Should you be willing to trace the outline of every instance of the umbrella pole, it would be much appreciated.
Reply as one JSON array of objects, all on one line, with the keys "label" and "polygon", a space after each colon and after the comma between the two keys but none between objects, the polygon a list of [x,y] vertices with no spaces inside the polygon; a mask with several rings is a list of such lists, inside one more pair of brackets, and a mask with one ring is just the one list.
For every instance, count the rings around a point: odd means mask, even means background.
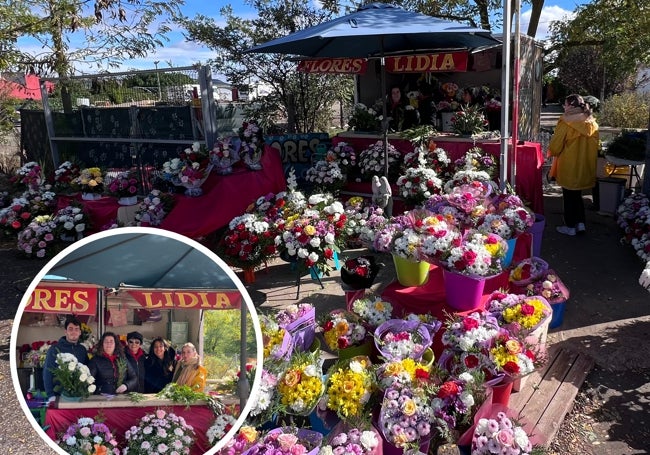
[{"label": "umbrella pole", "polygon": [[502,86],[501,135],[500,164],[500,191],[504,191],[508,180],[509,158],[508,148],[510,140],[509,129],[510,86],[509,82],[510,78],[511,35],[511,19],[512,3],[509,1],[504,1],[503,28],[502,75]]},{"label": "umbrella pole", "polygon": [[381,68],[380,75],[380,83],[383,102],[382,103],[382,120],[381,124],[383,137],[384,159],[385,163],[384,170],[384,176],[388,177],[389,168],[388,155],[388,139],[387,132],[389,123],[387,117],[387,96],[386,89],[385,66],[385,59],[383,53],[383,35],[380,39],[381,52],[380,63]]}]

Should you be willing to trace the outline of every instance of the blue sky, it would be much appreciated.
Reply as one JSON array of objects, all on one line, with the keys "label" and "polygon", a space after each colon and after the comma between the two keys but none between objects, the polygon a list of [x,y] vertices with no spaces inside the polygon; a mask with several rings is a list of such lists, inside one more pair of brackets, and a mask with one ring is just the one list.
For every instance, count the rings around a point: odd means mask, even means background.
[{"label": "blue sky", "polygon": [[[177,29],[168,34],[169,40],[164,48],[160,49],[155,53],[141,59],[125,62],[122,69],[151,69],[155,68],[154,61],[159,61],[159,67],[167,67],[170,61],[173,67],[186,66],[205,62],[214,56],[214,52],[210,50],[184,40],[182,30]],[[586,0],[547,0],[541,17],[536,38],[541,39],[545,36],[549,25],[552,21],[561,19],[573,12],[578,5],[590,3]],[[212,15],[218,23],[222,22],[219,12],[220,8],[227,4],[232,4],[236,13],[243,17],[255,14],[248,7],[226,0],[211,2],[211,6],[207,10],[205,0],[185,0],[185,4],[180,10],[187,16],[192,17],[199,13],[207,16]],[[530,15],[530,6],[523,4],[521,12],[521,31],[526,31]],[[33,42],[24,39],[18,42],[23,48],[28,49],[34,46]],[[84,73],[89,70],[80,68]],[[113,69],[109,71],[118,71]]]}]

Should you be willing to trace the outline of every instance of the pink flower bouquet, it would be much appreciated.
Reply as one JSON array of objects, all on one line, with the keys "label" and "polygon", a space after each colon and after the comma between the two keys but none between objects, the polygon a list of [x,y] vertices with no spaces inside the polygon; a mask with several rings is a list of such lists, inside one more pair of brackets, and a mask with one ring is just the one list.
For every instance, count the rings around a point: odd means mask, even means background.
[{"label": "pink flower bouquet", "polygon": [[517,425],[509,418],[505,412],[498,412],[495,418],[480,418],[475,428],[472,440],[472,455],[488,455],[497,453],[504,454],[510,454],[529,455],[532,449],[532,444],[526,432],[522,427]]}]

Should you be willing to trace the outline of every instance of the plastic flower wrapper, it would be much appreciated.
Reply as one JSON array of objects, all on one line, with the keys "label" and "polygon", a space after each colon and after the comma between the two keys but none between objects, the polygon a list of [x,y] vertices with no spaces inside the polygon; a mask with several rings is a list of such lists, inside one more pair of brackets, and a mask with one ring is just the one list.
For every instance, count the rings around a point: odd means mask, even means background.
[{"label": "plastic flower wrapper", "polygon": [[274,225],[276,221],[281,216],[287,203],[285,196],[287,192],[282,192],[280,193],[269,193],[263,196],[261,196],[247,208],[246,212],[256,214],[266,221]]},{"label": "plastic flower wrapper", "polygon": [[[278,396],[277,392],[278,378],[278,373],[272,370],[282,371],[282,366],[272,360],[267,362],[265,358],[265,367],[268,363],[268,369],[263,367],[261,378],[259,393],[256,401],[250,411],[247,421],[260,425],[266,422],[271,421],[278,408]],[[250,379],[254,378],[255,373],[255,369],[251,369],[248,373]],[[254,383],[251,379],[250,384]]]},{"label": "plastic flower wrapper", "polygon": [[66,162],[61,163],[58,168],[54,172],[53,180],[54,182],[54,189],[58,192],[63,192],[72,189],[71,185],[73,180],[80,175],[80,169],[78,165],[73,163],[69,161],[64,161]]},{"label": "plastic flower wrapper", "polygon": [[496,412],[496,417],[479,419],[473,433],[472,442],[472,455],[489,455],[497,453],[502,453],[524,455],[529,455],[533,449],[533,446],[528,435],[524,429],[518,425],[503,411]]},{"label": "plastic flower wrapper", "polygon": [[15,171],[15,175],[11,178],[11,182],[29,188],[36,189],[44,182],[43,171],[39,163],[32,161],[26,163]]},{"label": "plastic flower wrapper", "polygon": [[431,399],[431,389],[428,387],[392,386],[385,391],[379,414],[379,428],[387,441],[394,446],[405,450],[418,448],[423,443],[427,442],[433,435],[434,430],[431,424],[433,414],[433,410],[430,405]]},{"label": "plastic flower wrapper", "polygon": [[377,327],[374,333],[375,344],[381,355],[388,360],[400,360],[408,357],[420,360],[426,349],[430,347],[433,335],[431,326],[417,321],[407,321],[400,319],[391,319]]},{"label": "plastic flower wrapper", "polygon": [[548,269],[548,263],[540,258],[534,257],[523,259],[510,270],[509,280],[515,287],[524,287],[533,282],[541,279]]},{"label": "plastic flower wrapper", "polygon": [[304,353],[297,352],[293,354],[289,361],[285,371],[280,375],[277,389],[279,400],[280,411],[285,414],[298,415],[308,415],[313,411],[325,390],[322,374],[322,367],[318,354]]},{"label": "plastic flower wrapper", "polygon": [[69,426],[57,442],[58,446],[65,450],[68,454],[100,454],[98,453],[119,455],[121,452],[112,431],[103,423],[87,417],[81,417],[74,423]]},{"label": "plastic flower wrapper", "polygon": [[258,266],[264,262],[267,258],[275,254],[275,246],[274,242],[275,232],[270,224],[255,214],[248,213],[233,218],[219,241],[218,248],[220,255],[229,265],[244,268],[253,268]]},{"label": "plastic flower wrapper", "polygon": [[193,446],[195,438],[195,432],[192,426],[188,425],[183,417],[161,409],[157,410],[144,416],[139,420],[138,424],[130,427],[125,434],[126,450],[132,454],[140,454],[144,453],[151,454],[161,454],[170,452],[174,450],[179,453],[189,453],[191,447]]},{"label": "plastic flower wrapper", "polygon": [[76,358],[73,354],[65,353],[58,353],[56,357],[56,368],[52,371],[55,385],[54,390],[71,397],[82,397],[86,398],[96,390],[95,381],[87,366],[78,362]]},{"label": "plastic flower wrapper", "polygon": [[441,192],[443,183],[434,170],[424,167],[416,167],[412,168],[408,168],[403,175],[400,175],[396,183],[398,190],[398,195],[403,198],[409,203],[416,205],[420,205],[433,195]]},{"label": "plastic flower wrapper", "polygon": [[323,333],[323,337],[328,348],[335,352],[339,350],[361,345],[366,339],[367,331],[362,320],[357,314],[341,309],[337,309],[328,313],[322,320],[319,325]]},{"label": "plastic flower wrapper", "polygon": [[425,205],[425,208],[433,213],[443,215],[448,223],[454,226],[461,231],[474,228],[483,217],[487,211],[487,207],[489,202],[488,198],[492,190],[491,184],[478,180],[472,180],[448,188],[445,183],[445,194],[430,198]]},{"label": "plastic flower wrapper", "polygon": [[328,436],[327,444],[322,446],[318,455],[374,455],[381,446],[382,442],[380,436],[375,429],[371,427],[366,430],[356,427],[352,427],[342,422],[333,428],[332,432]]},{"label": "plastic flower wrapper", "polygon": [[317,455],[319,449],[322,443],[323,435],[318,432],[301,428],[291,427],[280,427],[270,431],[253,445],[246,453],[249,455]]},{"label": "plastic flower wrapper", "polygon": [[289,305],[276,313],[275,318],[279,326],[289,332],[292,338],[294,350],[309,351],[315,338],[316,326],[316,313],[314,305],[307,303]]},{"label": "plastic flower wrapper", "polygon": [[525,289],[526,295],[531,296],[541,296],[546,299],[549,303],[556,303],[566,301],[569,297],[569,291],[568,289],[553,270],[548,270],[538,279],[532,283],[528,284]]},{"label": "plastic flower wrapper", "polygon": [[330,368],[327,374],[326,390],[319,404],[320,409],[325,407],[330,410],[336,412],[337,416],[344,421],[351,423],[358,423],[366,418],[371,397],[376,386],[376,382],[370,359],[365,356],[357,356],[350,359],[343,360],[338,362]]},{"label": "plastic flower wrapper", "polygon": [[326,191],[337,192],[345,186],[347,179],[337,161],[322,160],[315,163],[312,167],[308,168],[305,174],[304,179],[313,185],[316,191]]},{"label": "plastic flower wrapper", "polygon": [[264,347],[264,359],[284,359],[289,357],[293,350],[293,341],[290,333],[285,328],[281,327],[275,319],[273,315],[266,315],[262,314],[259,316],[261,329],[263,337]]},{"label": "plastic flower wrapper", "polygon": [[352,311],[355,313],[373,330],[383,323],[392,318],[393,307],[391,303],[383,299],[379,296],[373,297],[366,297],[354,300],[352,304]]}]

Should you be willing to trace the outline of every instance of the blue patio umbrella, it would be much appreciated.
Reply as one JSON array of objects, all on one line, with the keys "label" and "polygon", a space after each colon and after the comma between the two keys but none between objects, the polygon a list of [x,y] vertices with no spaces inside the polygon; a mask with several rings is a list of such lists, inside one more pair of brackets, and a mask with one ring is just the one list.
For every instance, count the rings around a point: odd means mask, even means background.
[{"label": "blue patio umbrella", "polygon": [[[361,7],[355,12],[296,32],[250,48],[246,53],[276,53],[316,58],[381,58],[383,67],[383,57],[389,55],[403,55],[419,53],[435,50],[478,50],[482,48],[500,46],[501,42],[492,36],[489,31],[405,10],[397,6],[380,3],[373,3]],[[386,95],[385,72],[382,67],[381,76],[382,98]],[[384,122],[384,149],[387,154],[387,122]],[[382,108],[383,119],[388,117],[385,99]],[[386,157],[385,162],[385,174],[388,174],[388,161]]]}]

